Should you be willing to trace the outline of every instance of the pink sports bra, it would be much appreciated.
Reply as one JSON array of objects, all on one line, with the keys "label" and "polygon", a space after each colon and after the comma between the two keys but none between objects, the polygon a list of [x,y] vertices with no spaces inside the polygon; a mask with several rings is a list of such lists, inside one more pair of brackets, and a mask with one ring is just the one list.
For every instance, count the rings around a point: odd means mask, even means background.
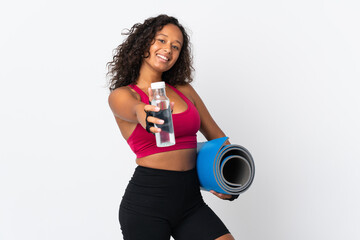
[{"label": "pink sports bra", "polygon": [[[197,148],[197,133],[200,127],[200,117],[198,112],[196,108],[192,102],[178,90],[174,87],[168,84],[167,84],[170,88],[174,90],[186,103],[188,107],[184,112],[178,113],[172,115],[173,121],[174,131],[176,144],[172,146],[166,147],[157,147],[155,137],[152,133],[148,133],[139,123],[130,136],[127,141],[130,147],[135,154],[139,158],[158,153],[182,149]],[[140,88],[135,85],[128,85],[133,89],[140,95],[141,99],[145,104],[149,104],[149,98]]]}]

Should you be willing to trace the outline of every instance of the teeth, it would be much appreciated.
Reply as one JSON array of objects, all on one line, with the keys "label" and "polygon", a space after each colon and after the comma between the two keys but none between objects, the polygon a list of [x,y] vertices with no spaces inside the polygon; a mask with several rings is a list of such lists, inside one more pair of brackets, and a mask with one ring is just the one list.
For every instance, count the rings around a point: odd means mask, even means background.
[{"label": "teeth", "polygon": [[159,57],[167,61],[168,61],[168,57],[167,59],[166,57],[161,55],[156,55]]}]

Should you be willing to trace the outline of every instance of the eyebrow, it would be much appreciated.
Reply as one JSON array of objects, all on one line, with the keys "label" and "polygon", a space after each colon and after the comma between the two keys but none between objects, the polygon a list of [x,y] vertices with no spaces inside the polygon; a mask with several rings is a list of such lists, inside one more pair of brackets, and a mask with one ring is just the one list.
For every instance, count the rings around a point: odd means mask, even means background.
[{"label": "eyebrow", "polygon": [[[162,35],[166,37],[168,37],[166,34],[160,33],[155,36],[157,36]],[[177,41],[182,47],[182,43],[178,40],[174,40]]]}]

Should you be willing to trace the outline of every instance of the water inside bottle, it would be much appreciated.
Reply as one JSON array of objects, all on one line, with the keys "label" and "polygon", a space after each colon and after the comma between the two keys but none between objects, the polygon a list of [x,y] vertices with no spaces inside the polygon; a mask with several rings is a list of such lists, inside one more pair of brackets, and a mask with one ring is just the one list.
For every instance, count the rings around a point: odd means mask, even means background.
[{"label": "water inside bottle", "polygon": [[168,102],[164,101],[160,101],[155,104],[161,109],[159,112],[154,112],[154,117],[164,120],[164,124],[155,124],[156,127],[161,129],[161,132],[155,134],[156,138],[157,146],[159,147],[163,147],[170,146],[175,144],[175,139],[173,127],[172,122],[172,116],[170,106]]}]

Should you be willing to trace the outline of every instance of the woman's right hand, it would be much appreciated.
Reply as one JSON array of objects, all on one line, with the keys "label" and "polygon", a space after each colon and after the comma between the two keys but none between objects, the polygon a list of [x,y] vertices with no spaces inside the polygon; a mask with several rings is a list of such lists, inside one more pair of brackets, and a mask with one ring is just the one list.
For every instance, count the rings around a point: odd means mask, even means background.
[{"label": "woman's right hand", "polygon": [[[164,123],[164,120],[156,118],[148,114],[146,116],[146,125],[145,129],[147,129],[148,128],[150,132],[155,133],[161,132],[161,129],[154,126],[152,125],[155,124],[159,124],[159,125]],[[161,109],[160,108],[152,105],[146,105],[144,106],[144,110],[146,113],[153,112],[157,112]]]},{"label": "woman's right hand", "polygon": [[[151,116],[147,116],[146,119],[149,123],[157,124],[160,125],[164,123],[164,120]],[[156,112],[160,111],[160,108],[156,106],[149,104],[144,106],[144,111],[147,112]],[[153,126],[149,128],[150,132],[154,133],[158,133],[161,132],[161,129],[154,126]],[[153,98],[153,92],[151,88],[148,88],[148,94],[150,103],[151,102]],[[171,110],[173,110],[174,104],[174,102],[170,102],[170,106]]]}]

